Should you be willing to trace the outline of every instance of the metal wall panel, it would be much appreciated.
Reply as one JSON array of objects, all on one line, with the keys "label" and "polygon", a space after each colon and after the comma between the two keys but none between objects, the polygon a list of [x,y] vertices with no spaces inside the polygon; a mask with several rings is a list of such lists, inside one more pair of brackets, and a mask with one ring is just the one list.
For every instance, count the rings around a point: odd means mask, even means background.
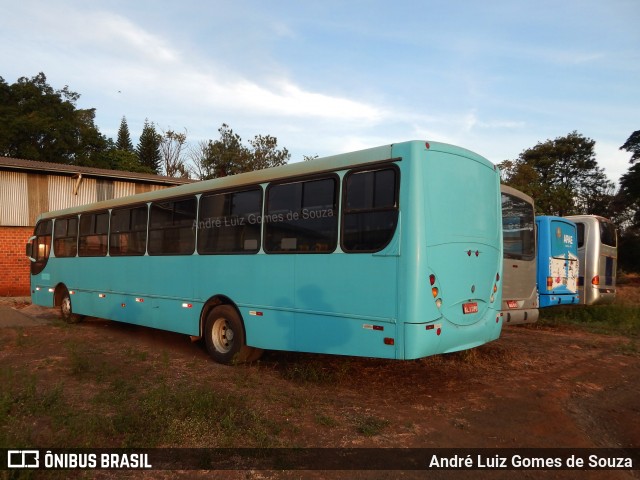
[{"label": "metal wall panel", "polygon": [[96,179],[96,195],[97,201],[109,200],[114,198],[114,184],[113,180],[105,179]]},{"label": "metal wall panel", "polygon": [[28,192],[27,181],[27,174],[8,171],[0,171],[0,226],[29,226],[29,208],[27,192]]},{"label": "metal wall panel", "polygon": [[77,178],[58,176],[49,176],[49,190],[48,194],[50,211],[90,204],[97,201],[97,195],[96,180],[91,178],[82,178],[76,194],[74,194],[74,190],[78,181]]},{"label": "metal wall panel", "polygon": [[45,212],[89,204],[97,201],[130,196],[139,193],[158,190],[166,188],[165,186],[145,183],[139,183],[106,179],[82,178],[79,183],[76,177],[61,175],[49,175],[42,173],[26,173],[0,170],[0,226],[34,226],[37,216]]},{"label": "metal wall panel", "polygon": [[120,198],[136,194],[136,184],[128,182],[114,181],[114,198]]}]

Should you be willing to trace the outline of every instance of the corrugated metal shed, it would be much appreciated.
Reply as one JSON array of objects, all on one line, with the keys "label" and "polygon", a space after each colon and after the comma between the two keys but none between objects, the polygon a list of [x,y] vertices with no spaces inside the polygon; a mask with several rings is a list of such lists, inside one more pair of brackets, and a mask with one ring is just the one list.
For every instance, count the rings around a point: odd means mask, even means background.
[{"label": "corrugated metal shed", "polygon": [[99,201],[114,199],[192,182],[191,180],[128,172],[74,166],[0,157],[0,226],[33,226],[38,215],[45,212],[90,204]]},{"label": "corrugated metal shed", "polygon": [[29,226],[29,209],[28,196],[24,193],[28,191],[28,175],[24,173],[0,170],[0,225],[23,226]]}]

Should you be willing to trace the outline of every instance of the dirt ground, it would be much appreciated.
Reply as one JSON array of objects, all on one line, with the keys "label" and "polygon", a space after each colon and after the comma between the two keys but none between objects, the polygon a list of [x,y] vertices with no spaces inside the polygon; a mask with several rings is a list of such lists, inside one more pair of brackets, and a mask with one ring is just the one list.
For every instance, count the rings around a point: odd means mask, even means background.
[{"label": "dirt ground", "polygon": [[[50,382],[57,382],[56,369],[64,363],[62,344],[72,339],[97,349],[117,367],[128,368],[124,352],[140,349],[155,355],[162,355],[173,376],[215,388],[242,391],[274,421],[291,426],[282,430],[283,445],[300,447],[346,447],[495,448],[558,447],[586,448],[607,447],[640,448],[640,357],[637,339],[588,333],[572,327],[508,326],[497,341],[470,351],[405,362],[268,351],[258,364],[228,367],[210,361],[203,346],[181,335],[91,318],[73,326],[61,328],[55,313],[15,301],[12,307],[47,321],[46,325],[0,329],[0,364],[4,369],[29,365],[47,366]],[[584,472],[579,478],[640,478],[637,471]],[[509,472],[524,478],[537,478],[537,472]],[[268,476],[253,472],[232,478],[264,478]],[[432,472],[431,478],[452,478],[448,472]],[[286,478],[307,478],[309,473],[291,472]],[[568,472],[553,472],[553,478],[573,478]],[[369,478],[395,478],[400,475],[377,473]],[[77,397],[83,397],[84,384],[77,383]],[[29,342],[16,342],[19,335],[28,335]],[[638,285],[628,292],[632,297],[638,295]],[[336,471],[319,477],[338,478]],[[368,433],[365,422],[373,423]]]}]

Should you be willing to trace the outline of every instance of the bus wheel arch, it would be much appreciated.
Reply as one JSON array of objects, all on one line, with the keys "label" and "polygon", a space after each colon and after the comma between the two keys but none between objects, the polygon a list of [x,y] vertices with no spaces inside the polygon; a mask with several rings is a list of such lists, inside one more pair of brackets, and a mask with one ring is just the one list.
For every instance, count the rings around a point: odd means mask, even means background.
[{"label": "bus wheel arch", "polygon": [[217,362],[228,365],[256,361],[262,354],[263,350],[246,345],[246,332],[241,313],[235,304],[225,296],[216,296],[209,300],[202,309],[200,331],[205,343],[209,355]]},{"label": "bus wheel arch", "polygon": [[54,306],[60,307],[60,312],[64,321],[68,323],[79,323],[85,316],[73,313],[71,298],[69,291],[65,284],[59,283],[56,287],[54,293]]}]

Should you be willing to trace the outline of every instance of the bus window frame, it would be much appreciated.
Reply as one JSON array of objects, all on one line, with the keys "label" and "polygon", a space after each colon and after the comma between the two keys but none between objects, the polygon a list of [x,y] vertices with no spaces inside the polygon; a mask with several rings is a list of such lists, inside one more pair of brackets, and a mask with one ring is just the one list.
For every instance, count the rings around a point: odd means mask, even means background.
[{"label": "bus window frame", "polygon": [[[148,246],[149,221],[150,211],[149,203],[140,203],[131,205],[116,207],[110,209],[109,212],[108,239],[108,245],[107,250],[109,256],[118,257],[128,257],[143,256],[147,254]],[[131,210],[137,209],[145,206],[146,210],[146,221],[144,230],[132,230],[125,232],[113,232],[112,228],[113,214],[114,211]],[[112,243],[111,236],[123,233],[141,232],[144,231],[145,235],[144,246],[144,252],[140,253],[114,253],[112,250]]]},{"label": "bus window frame", "polygon": [[[397,231],[400,208],[400,201],[401,171],[397,164],[393,163],[387,163],[383,164],[371,164],[348,170],[342,178],[340,221],[340,246],[343,252],[349,254],[372,253],[376,253],[381,251],[388,247]],[[375,172],[390,169],[395,172],[394,195],[394,206],[390,207],[374,209],[359,209],[349,210],[346,203],[347,197],[348,177],[354,174],[370,172]],[[393,211],[396,213],[392,232],[385,244],[375,249],[359,250],[347,249],[344,243],[345,225],[345,217],[349,214],[362,213],[383,212],[385,211]]]},{"label": "bus window frame", "polygon": [[[83,212],[79,215],[78,228],[78,257],[89,258],[98,258],[107,256],[109,252],[109,247],[110,215],[110,209],[102,209],[87,212]],[[95,215],[107,214],[107,231],[103,234],[92,233],[83,235],[82,232],[82,219],[84,216]],[[100,254],[90,254],[82,253],[81,244],[81,239],[83,238],[97,236],[102,236],[106,236],[106,243],[104,253]]]},{"label": "bus window frame", "polygon": [[[199,206],[199,196],[201,192],[197,193],[166,198],[149,202],[148,208],[147,225],[147,234],[146,251],[148,256],[190,256],[196,254],[197,250],[197,226]],[[190,227],[193,232],[193,249],[187,253],[188,252],[163,252],[159,253],[151,251],[151,235],[152,231],[162,231],[174,229],[177,230],[186,228],[186,226],[175,226],[160,228],[156,228],[152,229],[151,224],[151,219],[153,208],[156,204],[163,203],[184,201],[186,200],[195,200],[195,214],[192,221],[192,226]]]},{"label": "bus window frame", "polygon": [[[308,254],[332,254],[336,252],[339,245],[340,228],[339,219],[341,208],[341,181],[340,177],[336,171],[329,171],[316,174],[289,178],[279,181],[269,182],[265,190],[263,205],[262,228],[262,248],[265,253],[271,255]],[[270,191],[273,187],[306,182],[318,181],[321,180],[333,180],[335,186],[334,193],[335,241],[328,250],[324,251],[310,250],[269,250],[267,247],[267,228],[270,223],[265,219],[270,215],[268,212]]]},{"label": "bus window frame", "polygon": [[[265,203],[265,188],[260,184],[247,184],[239,187],[204,191],[198,195],[197,216],[196,251],[199,255],[254,255],[260,252],[263,236],[262,221]],[[203,229],[201,226],[203,222],[206,223],[201,217],[202,202],[203,198],[218,195],[237,194],[255,191],[260,192],[260,203],[258,213],[260,219],[258,223],[258,233],[259,237],[256,249],[240,251],[221,251],[209,252],[201,250],[200,245],[200,233]]]},{"label": "bus window frame", "polygon": [[[53,227],[52,238],[52,243],[53,255],[57,258],[74,258],[78,256],[79,250],[79,234],[80,220],[78,214],[74,215],[70,215],[61,217],[56,217]],[[57,239],[64,240],[71,239],[75,237],[74,248],[75,252],[72,254],[65,254],[64,248],[62,252],[58,252],[58,248],[56,245]],[[65,235],[58,236],[56,231],[58,222],[67,221],[67,227],[65,231]],[[75,236],[71,235],[68,235],[68,222],[71,218],[76,220]]]}]

